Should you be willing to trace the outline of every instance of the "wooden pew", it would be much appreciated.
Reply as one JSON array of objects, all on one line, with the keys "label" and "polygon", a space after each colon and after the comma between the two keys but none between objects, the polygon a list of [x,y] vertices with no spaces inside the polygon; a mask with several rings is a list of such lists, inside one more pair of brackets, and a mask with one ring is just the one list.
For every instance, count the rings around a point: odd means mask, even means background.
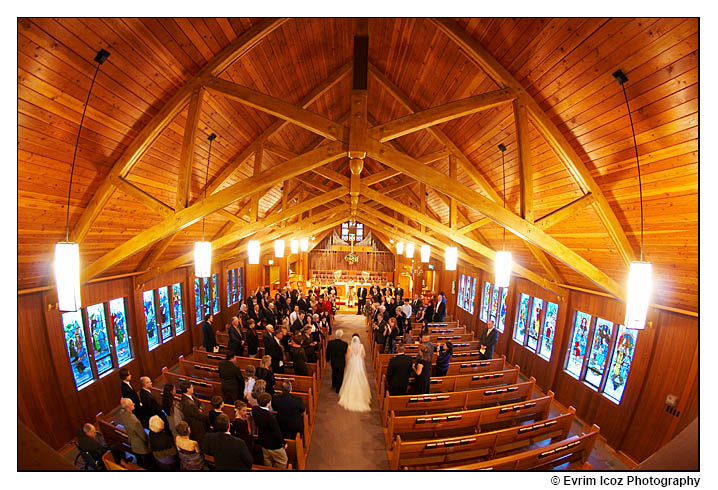
[{"label": "wooden pew", "polygon": [[466,436],[414,441],[402,441],[401,437],[397,436],[391,449],[390,470],[407,469],[416,469],[420,470],[437,469],[447,465],[470,460],[474,464],[479,458],[494,459],[499,454],[510,452],[549,439],[554,442],[568,438],[576,411],[572,406],[567,413],[553,418],[524,425]]},{"label": "wooden pew", "polygon": [[[463,358],[459,361],[449,363],[449,368],[447,372],[447,376],[451,376],[463,374],[472,374],[493,371],[499,371],[504,369],[505,361],[505,356],[503,355],[499,358],[495,358],[487,360],[474,360]],[[393,357],[398,354],[378,354],[374,366],[376,382],[380,383],[381,377],[386,371],[389,361]],[[458,357],[455,353],[454,357]]]},{"label": "wooden pew", "polygon": [[[447,335],[462,334],[467,333],[465,326],[447,327],[440,327],[428,327],[430,335],[440,335],[438,334]],[[412,336],[417,337],[419,336],[423,327],[412,327]]]},{"label": "wooden pew", "polygon": [[509,456],[482,462],[446,468],[448,470],[531,470],[536,471],[552,469],[568,463],[578,462],[585,468],[601,428],[594,423],[588,433],[583,433],[579,436],[573,436],[548,445]]},{"label": "wooden pew", "polygon": [[[220,353],[209,353],[196,347],[195,347],[190,355],[185,359],[189,361],[195,361],[201,363],[218,366],[219,362],[225,359],[225,355]],[[259,367],[262,358],[257,358],[237,356],[235,364],[243,369],[250,365],[255,367]],[[321,369],[318,368],[317,363],[307,363],[307,369],[310,376],[317,375],[317,379],[321,379]],[[293,370],[292,362],[285,362],[285,369]]]},{"label": "wooden pew", "polygon": [[[458,327],[458,321],[445,321],[443,322],[431,322],[427,324],[427,328],[454,328]],[[418,322],[412,321],[412,329],[417,328],[421,329],[424,325],[423,322]]]},{"label": "wooden pew", "polygon": [[[479,351],[480,347],[480,341],[468,341],[466,342],[452,342],[454,349],[452,356],[452,359],[458,353],[462,352]],[[412,343],[410,344],[404,344],[405,354],[412,355],[418,353],[420,343]],[[433,343],[435,354],[438,354],[440,346],[446,345],[444,341]]]},{"label": "wooden pew", "polygon": [[145,469],[131,462],[125,463],[126,467],[121,465],[114,462],[111,451],[108,451],[102,455],[102,460],[108,471],[118,471],[116,470],[125,471],[131,470],[135,471],[137,470],[144,471]]},{"label": "wooden pew", "polygon": [[[382,420],[387,427],[389,414],[404,414],[421,412],[425,414],[431,412],[454,411],[462,411],[494,404],[504,404],[510,401],[527,400],[532,397],[535,381],[533,377],[528,382],[499,386],[495,386],[465,391],[449,392],[425,395],[412,395],[394,396],[386,395],[382,407]],[[490,377],[487,382],[491,382]]]},{"label": "wooden pew", "polygon": [[548,396],[492,407],[470,410],[437,413],[429,415],[411,415],[397,416],[391,411],[385,433],[385,441],[389,449],[396,435],[401,435],[403,440],[412,440],[463,435],[515,425],[519,422],[531,420],[543,420],[548,417],[554,395],[550,390]]}]

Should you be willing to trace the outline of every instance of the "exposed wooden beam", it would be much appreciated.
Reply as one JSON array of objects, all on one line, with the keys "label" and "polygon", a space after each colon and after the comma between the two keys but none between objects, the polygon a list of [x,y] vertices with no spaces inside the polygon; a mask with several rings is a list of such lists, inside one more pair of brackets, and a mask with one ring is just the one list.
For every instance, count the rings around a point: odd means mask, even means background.
[{"label": "exposed wooden beam", "polygon": [[515,215],[498,204],[458,182],[451,181],[443,174],[384,144],[372,140],[368,152],[369,157],[376,159],[420,181],[447,195],[456,199],[486,216],[521,238],[534,244],[583,275],[596,284],[625,302],[625,288],[575,252],[550,236],[533,224]]},{"label": "exposed wooden beam", "polygon": [[589,193],[536,220],[535,225],[542,229],[546,229],[573,216],[588,206],[594,203],[594,198],[593,194]]},{"label": "exposed wooden beam", "polygon": [[173,95],[142,129],[124,151],[96,191],[73,229],[71,236],[72,241],[81,242],[84,238],[95,220],[111,196],[115,188],[112,181],[118,177],[126,177],[137,162],[167,126],[184,108],[193,93],[204,81],[207,77],[219,75],[229,66],[251,49],[264,38],[288,20],[268,18],[260,21],[234,40],[211,60]]},{"label": "exposed wooden beam", "polygon": [[206,81],[205,86],[209,89],[222,94],[232,99],[301,127],[333,141],[348,141],[348,129],[342,125],[313,112],[305,109],[298,105],[292,104],[277,98],[220,78],[212,77]]},{"label": "exposed wooden beam", "polygon": [[180,154],[178,177],[177,190],[175,202],[175,209],[178,210],[184,209],[189,203],[191,183],[191,177],[195,152],[195,147],[199,118],[201,113],[204,95],[204,89],[200,86],[192,95],[189,102],[187,118],[184,130],[183,141]]},{"label": "exposed wooden beam", "polygon": [[[457,210],[457,201],[453,198],[449,198],[449,225],[452,230],[456,230],[458,222]],[[457,175],[456,160],[453,155],[449,157],[449,175],[450,179],[455,180],[457,179]]]},{"label": "exposed wooden beam", "polygon": [[113,182],[113,184],[117,189],[133,198],[151,210],[164,217],[168,216],[174,213],[174,209],[126,180],[118,177]]},{"label": "exposed wooden beam", "polygon": [[313,169],[313,172],[339,184],[343,186],[348,188],[350,185],[350,179],[339,173],[326,167],[320,167]]},{"label": "exposed wooden beam", "polygon": [[282,164],[280,173],[276,168],[269,169],[256,176],[246,179],[203,199],[165,219],[156,225],[140,233],[117,247],[83,270],[81,278],[82,283],[137,252],[147,246],[175,232],[183,229],[209,214],[225,207],[231,203],[257,192],[266,190],[282,181],[332,161],[344,155],[346,151],[346,145],[336,142],[306,153]]},{"label": "exposed wooden beam", "polygon": [[475,63],[493,80],[503,86],[509,87],[515,90],[521,102],[526,105],[528,116],[584,192],[591,192],[594,196],[593,206],[617,247],[619,254],[626,264],[635,259],[635,254],[621,225],[602,191],[581,159],[563,134],[533,98],[515,78],[482,46],[454,21],[446,18],[431,19],[439,30],[443,32]]},{"label": "exposed wooden beam", "polygon": [[370,137],[384,142],[461,117],[472,114],[510,102],[516,98],[515,92],[511,89],[504,88],[499,90],[477,95],[454,101],[411,114],[374,127],[369,132]]},{"label": "exposed wooden beam", "polygon": [[465,234],[475,230],[491,222],[488,218],[482,218],[463,227],[462,227],[457,230],[460,233]]},{"label": "exposed wooden beam", "polygon": [[519,163],[520,188],[521,204],[521,216],[528,221],[534,223],[533,174],[533,170],[532,166],[528,122],[525,104],[521,101],[515,100],[513,103],[513,107],[515,118]]}]

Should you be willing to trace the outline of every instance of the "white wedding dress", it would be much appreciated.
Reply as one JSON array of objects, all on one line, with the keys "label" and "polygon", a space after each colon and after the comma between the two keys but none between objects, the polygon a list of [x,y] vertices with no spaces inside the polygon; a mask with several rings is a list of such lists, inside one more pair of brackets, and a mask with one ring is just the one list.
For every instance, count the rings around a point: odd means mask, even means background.
[{"label": "white wedding dress", "polygon": [[371,394],[364,363],[365,350],[358,337],[353,337],[348,352],[348,356],[343,380],[339,395],[339,405],[350,411],[364,412],[370,410]]}]

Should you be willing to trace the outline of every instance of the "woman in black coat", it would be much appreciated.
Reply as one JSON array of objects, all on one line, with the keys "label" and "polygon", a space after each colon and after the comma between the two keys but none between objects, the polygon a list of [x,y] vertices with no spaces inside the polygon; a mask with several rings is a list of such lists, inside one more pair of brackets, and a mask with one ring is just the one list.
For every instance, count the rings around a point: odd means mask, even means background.
[{"label": "woman in black coat", "polygon": [[305,351],[301,345],[303,338],[302,334],[298,332],[294,336],[290,342],[290,346],[294,370],[294,374],[300,376],[308,376],[307,359]]}]

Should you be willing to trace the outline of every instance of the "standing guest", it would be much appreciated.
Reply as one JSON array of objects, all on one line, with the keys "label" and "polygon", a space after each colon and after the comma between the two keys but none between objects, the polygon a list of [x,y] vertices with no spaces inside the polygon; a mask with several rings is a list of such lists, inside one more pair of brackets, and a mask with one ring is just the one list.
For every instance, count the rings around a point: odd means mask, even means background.
[{"label": "standing guest", "polygon": [[386,308],[386,313],[389,318],[397,316],[396,315],[396,313],[397,305],[394,297],[389,297]]},{"label": "standing guest", "polygon": [[258,405],[258,399],[260,394],[266,392],[266,388],[267,384],[264,380],[258,379],[255,383],[252,391],[248,397],[248,404],[253,407]]},{"label": "standing guest", "polygon": [[151,390],[152,386],[152,382],[150,378],[146,376],[140,377],[140,383],[141,389],[139,395],[142,406],[142,418],[139,419],[143,424],[143,426],[148,426],[149,420],[151,417],[157,415],[166,423],[166,421],[158,403],[152,394]]},{"label": "standing guest", "polygon": [[[253,433],[253,425],[248,414],[250,409],[247,404],[240,400],[236,400],[235,403],[235,418],[231,421],[230,432],[234,437],[237,437],[243,440],[248,448],[251,454],[255,455],[254,460],[260,464],[262,463],[261,449],[255,447]],[[258,451],[260,453],[258,458],[255,454]]]},{"label": "standing guest", "polygon": [[445,345],[440,346],[439,350],[439,354],[436,361],[436,370],[437,376],[446,376],[449,368],[449,364],[453,353],[453,345],[451,341],[447,341]]},{"label": "standing guest", "polygon": [[119,374],[121,381],[121,398],[127,398],[133,401],[135,408],[137,416],[142,415],[141,402],[139,396],[130,383],[131,379],[131,374],[127,368],[122,368],[119,370]]},{"label": "standing guest", "polygon": [[404,315],[407,320],[411,318],[413,313],[413,309],[409,299],[407,298],[403,300],[403,305],[401,306],[401,310],[404,314]]},{"label": "standing guest", "polygon": [[239,318],[240,324],[242,327],[246,327],[250,318],[247,311],[247,305],[243,303],[240,307],[239,312]]},{"label": "standing guest", "polygon": [[249,395],[252,391],[254,387],[256,380],[256,368],[251,365],[246,366],[244,371],[246,376],[244,389],[243,394],[243,399],[247,399]]},{"label": "standing guest", "polygon": [[[239,327],[239,320],[237,316],[232,317],[232,318],[228,333],[229,340],[228,341],[228,350],[238,355],[242,355],[243,351],[243,338],[242,333]],[[232,397],[232,402],[234,399]]]},{"label": "standing guest", "polygon": [[202,326],[203,344],[205,351],[210,352],[217,352],[217,346],[215,334],[212,326],[213,316],[211,313],[205,314],[205,320]]},{"label": "standing guest", "polygon": [[[258,352],[259,344],[255,321],[249,318],[247,325],[247,329],[245,333],[245,338],[247,347],[248,355],[251,357],[256,357]],[[273,322],[269,324],[273,325]]]},{"label": "standing guest", "polygon": [[270,302],[268,308],[264,312],[264,324],[270,324],[275,325],[277,317],[278,314],[274,302]]},{"label": "standing guest", "polygon": [[361,314],[365,306],[366,302],[367,294],[368,294],[366,286],[359,286],[357,289],[357,304],[358,306],[357,315]]},{"label": "standing guest", "polygon": [[295,375],[308,376],[307,359],[305,351],[301,346],[302,341],[302,337],[301,333],[296,333],[290,341],[290,346],[294,372]]},{"label": "standing guest", "polygon": [[168,426],[172,433],[173,437],[177,437],[176,429],[177,425],[183,420],[183,416],[180,405],[180,402],[175,399],[176,389],[174,385],[170,383],[164,384],[162,395],[162,407]]},{"label": "standing guest", "polygon": [[230,425],[229,416],[222,414],[217,417],[216,423],[217,431],[209,434],[205,438],[203,447],[207,454],[214,456],[215,462],[215,468],[219,471],[244,471],[251,470],[253,462],[251,454],[245,443],[242,439],[232,436],[230,432]]},{"label": "standing guest", "polygon": [[428,331],[421,333],[421,344],[426,346],[427,350],[423,353],[423,357],[429,364],[430,367],[433,362],[433,357],[435,349],[433,344],[430,339],[430,335]]},{"label": "standing guest", "polygon": [[220,361],[218,367],[219,375],[221,383],[221,389],[225,402],[230,403],[239,398],[244,390],[244,378],[239,367],[236,364],[236,356],[234,352],[230,350],[226,355],[225,360]]},{"label": "standing guest", "polygon": [[317,362],[316,349],[317,349],[318,341],[313,339],[313,332],[316,332],[316,328],[313,324],[304,327],[302,331],[302,347],[305,351],[307,362],[313,363]]},{"label": "standing guest", "polygon": [[284,441],[279,425],[269,406],[272,397],[267,393],[263,393],[259,396],[258,405],[252,408],[252,414],[258,433],[258,437],[257,441],[262,448],[265,466],[269,466],[281,468],[286,468],[288,460],[286,452],[287,445]]},{"label": "standing guest", "polygon": [[149,419],[149,446],[155,459],[157,466],[160,470],[171,471],[176,471],[178,468],[178,461],[177,450],[172,436],[169,430],[165,430],[165,423],[159,416],[155,415]]},{"label": "standing guest", "polygon": [[124,428],[128,436],[128,441],[130,445],[131,451],[135,456],[140,466],[149,469],[153,467],[150,450],[148,444],[148,437],[138,418],[133,413],[135,406],[133,401],[128,398],[122,398],[120,404],[121,408],[117,416],[120,423]]},{"label": "standing guest", "polygon": [[431,361],[426,360],[428,348],[425,343],[419,346],[419,352],[415,359],[413,370],[415,374],[413,385],[413,394],[428,394],[430,391],[430,381]]},{"label": "standing guest", "polygon": [[396,338],[398,333],[396,323],[396,317],[390,317],[386,325],[383,333],[384,341],[384,346],[383,346],[385,354],[392,354],[396,352]]},{"label": "standing guest", "polygon": [[180,462],[180,470],[203,470],[205,465],[204,457],[200,449],[198,442],[190,438],[191,430],[187,422],[182,421],[175,428],[177,435],[175,439],[176,446],[178,450]]},{"label": "standing guest", "polygon": [[348,345],[345,341],[342,340],[343,330],[337,329],[335,332],[335,338],[327,343],[326,354],[326,361],[330,363],[332,371],[332,388],[335,389],[336,393],[339,393],[343,380],[346,363],[346,356]]},{"label": "standing guest", "polygon": [[202,403],[194,397],[194,389],[192,384],[187,381],[181,381],[180,388],[183,393],[181,401],[181,407],[184,419],[190,427],[191,431],[191,439],[198,441],[202,441],[206,431],[207,419],[203,411]]},{"label": "standing guest", "polygon": [[414,300],[411,305],[412,311],[412,316],[416,316],[416,315],[419,310],[423,305],[423,303],[418,294],[416,294],[414,298]]},{"label": "standing guest", "polygon": [[263,317],[259,304],[255,304],[253,308],[249,313],[249,317],[255,321],[255,323],[259,324],[262,321]]},{"label": "standing guest", "polygon": [[210,432],[216,432],[216,421],[217,417],[223,413],[222,408],[224,404],[222,397],[218,395],[214,395],[210,400],[210,404],[212,408],[209,412],[208,415],[209,428]]},{"label": "standing guest", "polygon": [[481,359],[485,360],[492,359],[495,345],[498,339],[498,331],[494,327],[494,320],[489,320],[486,331],[485,329],[480,338],[480,347]]},{"label": "standing guest", "polygon": [[281,429],[282,434],[285,439],[295,439],[298,432],[304,437],[304,426],[303,415],[306,410],[302,400],[296,396],[291,394],[292,386],[289,381],[282,382],[281,394],[275,395],[272,402],[272,406],[277,413],[276,417]]},{"label": "standing guest", "polygon": [[274,334],[274,329],[272,325],[267,325],[266,329],[267,331],[264,335],[263,342],[265,353],[271,357],[272,361],[271,365],[273,373],[283,373],[284,371],[283,366],[284,350],[281,344],[282,333],[281,328],[275,336]]},{"label": "standing guest", "polygon": [[414,316],[414,319],[416,323],[423,323],[425,318],[425,308],[422,302],[422,304],[417,311]]},{"label": "standing guest", "polygon": [[446,314],[446,306],[443,294],[440,294],[437,301],[433,318],[434,323],[439,323],[443,322]]},{"label": "standing guest", "polygon": [[404,291],[402,287],[400,286],[396,286],[398,287],[394,290],[394,294],[397,300],[397,302],[402,302],[403,300]]},{"label": "standing guest", "polygon": [[270,395],[274,395],[274,391],[275,379],[274,374],[272,368],[272,359],[269,355],[264,355],[260,362],[260,366],[256,368],[256,379],[259,380],[261,379],[265,381],[266,385],[266,390]]},{"label": "standing guest", "polygon": [[377,348],[380,349],[380,352],[383,351],[384,342],[385,342],[384,336],[384,332],[387,325],[383,318],[383,314],[381,312],[377,315],[377,319],[373,326],[375,338],[375,343],[377,344]]},{"label": "standing guest", "polygon": [[412,370],[412,358],[404,353],[404,344],[398,347],[398,355],[391,358],[387,367],[387,384],[391,396],[405,395],[409,384],[409,380]]},{"label": "standing guest", "polygon": [[305,312],[300,310],[297,319],[292,323],[291,328],[291,332],[294,333],[301,330],[303,327],[305,323]]},{"label": "standing guest", "polygon": [[436,306],[435,307],[436,302],[434,298],[431,298],[425,308],[424,311],[423,321],[424,325],[433,322],[434,314]]}]

